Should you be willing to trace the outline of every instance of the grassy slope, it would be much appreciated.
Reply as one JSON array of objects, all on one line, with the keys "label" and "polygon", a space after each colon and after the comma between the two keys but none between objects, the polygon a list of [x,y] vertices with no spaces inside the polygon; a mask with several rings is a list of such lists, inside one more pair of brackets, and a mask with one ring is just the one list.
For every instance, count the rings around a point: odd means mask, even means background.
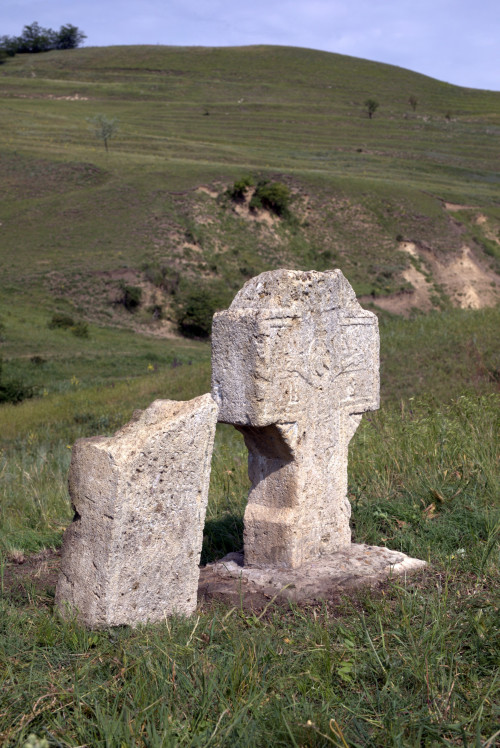
[{"label": "grassy slope", "polygon": [[[458,249],[464,238],[443,209],[440,198],[478,207],[496,227],[500,216],[497,197],[499,183],[497,142],[500,125],[500,94],[456,87],[394,67],[312,50],[266,47],[216,49],[147,47],[113,47],[15,57],[0,68],[0,96],[3,100],[1,148],[2,186],[7,195],[2,210],[3,284],[21,282],[42,299],[47,297],[47,270],[64,272],[66,282],[80,272],[115,269],[125,265],[139,270],[145,262],[169,263],[193,280],[200,274],[220,280],[234,291],[250,274],[285,263],[291,267],[340,266],[359,292],[387,293],[398,288],[398,272],[409,262],[397,249],[396,235],[431,244],[439,251]],[[280,224],[273,237],[260,226],[251,226],[199,193],[173,194],[215,182],[217,191],[248,171],[276,175],[288,181],[297,193],[296,213],[309,220],[295,232]],[[100,111],[120,120],[120,130],[107,157],[84,120]],[[183,239],[201,219],[206,223],[190,254]],[[381,105],[373,120],[367,118],[362,102],[374,95]],[[419,99],[415,114],[407,104],[410,94]],[[472,231],[473,221],[463,217],[464,232]],[[310,214],[304,213],[303,195],[307,195]],[[96,304],[90,289],[86,305]],[[63,295],[73,296],[63,283]]]},{"label": "grassy slope", "polygon": [[[490,263],[498,247],[474,220],[480,211],[493,232],[500,224],[496,143],[500,124],[500,94],[459,88],[390,66],[310,50],[268,47],[191,49],[150,46],[85,49],[15,57],[0,67],[1,128],[0,165],[2,170],[0,320],[4,327],[3,354],[13,372],[22,371],[38,385],[43,378],[26,367],[32,355],[71,361],[78,349],[80,369],[97,368],[92,343],[79,345],[70,337],[42,332],[55,309],[96,323],[160,332],[149,310],[159,303],[172,318],[174,297],[158,287],[158,271],[172,273],[187,290],[214,285],[224,305],[248,277],[274,267],[317,268],[340,267],[359,293],[386,294],[407,286],[400,274],[410,260],[398,248],[397,235],[421,243],[444,255],[455,252],[468,237],[479,255]],[[277,220],[271,225],[236,213],[228,200],[215,199],[231,181],[249,172],[279,177],[293,188],[295,224]],[[134,317],[113,304],[123,273],[146,290],[143,309]],[[101,110],[121,123],[107,155],[85,120]],[[442,199],[477,207],[453,217],[443,209]],[[381,103],[373,121],[368,120],[362,103],[373,94]],[[123,345],[119,336],[103,344],[116,357]],[[179,344],[166,342],[164,350],[174,357]],[[410,94],[419,99],[415,114],[407,104]],[[208,184],[213,196],[194,189]]]},{"label": "grassy slope", "polygon": [[[51,745],[164,746],[233,746],[303,745],[307,746],[494,745],[498,721],[498,562],[498,397],[467,395],[441,407],[431,398],[414,398],[397,409],[388,407],[364,420],[351,448],[349,489],[356,541],[388,545],[431,560],[429,571],[413,580],[398,580],[377,593],[364,593],[310,609],[269,607],[262,615],[216,605],[202,607],[192,620],[172,620],[157,626],[88,633],[73,622],[65,624],[52,615],[54,585],[17,572],[20,552],[57,544],[69,516],[65,485],[70,443],[76,436],[111,429],[130,414],[131,409],[158,396],[188,397],[207,387],[208,367],[194,369],[192,378],[180,367],[100,391],[75,387],[71,392],[0,410],[5,451],[0,457],[4,557],[0,561],[0,738],[6,746],[23,745],[29,733],[48,738]],[[203,556],[207,561],[241,545],[246,486],[245,451],[233,430],[219,432],[213,462]]]},{"label": "grassy slope", "polygon": [[[71,444],[76,437],[112,431],[155,397],[189,398],[209,388],[208,345],[142,336],[127,330],[136,318],[98,300],[111,278],[90,272],[129,269],[141,275],[143,263],[170,263],[194,280],[221,278],[231,295],[249,273],[284,263],[294,267],[340,265],[359,291],[368,288],[379,271],[390,289],[399,281],[390,271],[406,262],[395,249],[397,232],[450,253],[461,241],[437,197],[475,206],[492,220],[499,219],[494,145],[500,122],[500,94],[461,89],[388,66],[306,50],[260,48],[216,50],[140,47],[84,50],[16,58],[0,68],[2,108],[2,261],[0,315],[5,374],[37,385],[40,397],[17,406],[0,406],[1,547],[0,656],[0,742],[21,746],[31,731],[55,745],[164,746],[373,745],[494,745],[498,721],[497,640],[498,440],[498,308],[477,312],[452,310],[407,321],[381,315],[383,409],[363,421],[351,446],[349,489],[356,538],[431,558],[431,571],[414,583],[391,584],[380,594],[365,594],[314,610],[270,610],[262,617],[214,606],[192,621],[171,621],[164,626],[93,634],[57,620],[52,613],[53,589],[27,579],[6,585],[19,553],[58,544],[70,515],[65,484]],[[215,449],[203,557],[206,561],[240,545],[247,484],[244,447],[233,429],[220,428]],[[250,169],[281,176],[297,191],[294,207],[311,226],[256,226],[204,193],[170,194],[205,184],[220,190]],[[98,111],[120,118],[121,130],[107,158],[84,121]],[[87,319],[101,302],[89,340],[46,327],[55,308]],[[362,116],[362,101],[373,94],[382,104],[373,122]],[[405,104],[411,93],[420,100],[414,116]],[[89,101],[48,99],[78,94]]]}]

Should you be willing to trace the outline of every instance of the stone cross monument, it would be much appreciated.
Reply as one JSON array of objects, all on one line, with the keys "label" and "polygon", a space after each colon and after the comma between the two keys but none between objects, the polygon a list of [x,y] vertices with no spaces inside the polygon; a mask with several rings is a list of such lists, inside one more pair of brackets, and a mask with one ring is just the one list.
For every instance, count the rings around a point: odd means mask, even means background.
[{"label": "stone cross monument", "polygon": [[296,568],[307,562],[336,552],[350,546],[351,536],[349,525],[350,507],[347,497],[347,463],[348,445],[360,421],[362,413],[379,408],[379,344],[377,320],[374,314],[361,308],[351,287],[339,269],[326,272],[278,270],[264,273],[246,283],[227,310],[215,315],[212,334],[212,395],[219,407],[218,421],[232,424],[242,432],[249,452],[249,476],[252,484],[244,519],[245,566]]}]

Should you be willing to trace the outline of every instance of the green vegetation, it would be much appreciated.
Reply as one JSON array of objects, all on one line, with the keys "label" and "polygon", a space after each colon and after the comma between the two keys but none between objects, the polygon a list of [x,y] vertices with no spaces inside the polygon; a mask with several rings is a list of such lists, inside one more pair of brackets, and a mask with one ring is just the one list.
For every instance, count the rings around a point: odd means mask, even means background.
[{"label": "green vegetation", "polygon": [[372,98],[368,98],[364,103],[365,107],[366,107],[369,119],[372,119],[373,116],[379,107],[380,106],[378,101]]},{"label": "green vegetation", "polygon": [[249,188],[254,186],[254,180],[252,176],[248,175],[237,180],[227,189],[226,194],[233,200],[237,202],[241,202],[245,197],[247,193]]},{"label": "green vegetation", "polygon": [[134,312],[140,305],[142,297],[142,290],[140,287],[128,285],[122,282],[120,285],[121,294],[118,301],[122,304],[127,311]]},{"label": "green vegetation", "polygon": [[[254,47],[242,49],[194,49],[149,47],[84,48],[10,57],[0,69],[0,93],[4,122],[1,135],[0,166],[2,177],[2,289],[12,286],[38,310],[56,296],[74,305],[68,312],[91,323],[153,326],[159,321],[146,312],[153,289],[149,288],[142,267],[168,268],[169,275],[191,284],[216,281],[232,295],[252,275],[278,266],[302,269],[340,267],[359,295],[385,296],[408,288],[401,274],[410,264],[395,238],[400,235],[445,257],[461,251],[462,231],[444,207],[444,201],[470,206],[471,247],[487,268],[493,260],[500,217],[498,206],[497,142],[500,125],[500,94],[456,87],[394,67],[305,49]],[[251,196],[260,180],[288,189],[295,221],[266,221],[261,212],[249,215],[241,195]],[[140,315],[120,315],[113,303],[122,271],[127,285],[143,287],[145,302]],[[86,122],[101,110],[108,121],[120,121],[120,132],[107,155]],[[155,305],[162,307],[163,321],[177,327],[175,294],[159,289]],[[373,91],[382,105],[369,123],[363,104]],[[408,92],[418,100],[418,110],[408,112]],[[487,222],[474,224],[480,213]],[[202,116],[208,104],[210,116]]]},{"label": "green vegetation", "polygon": [[[479,313],[455,311],[405,322],[388,318],[382,324],[383,408],[364,418],[351,447],[349,485],[355,540],[393,547],[430,560],[430,570],[411,580],[398,579],[378,590],[304,609],[291,604],[252,613],[242,605],[232,609],[206,603],[192,620],[171,620],[164,625],[88,633],[73,622],[63,623],[52,613],[54,582],[16,572],[25,553],[59,545],[62,531],[71,518],[65,484],[71,444],[78,436],[109,433],[157,396],[185,399],[207,390],[209,383],[208,346],[190,343],[193,363],[180,363],[183,342],[146,340],[122,331],[107,334],[106,347],[116,358],[116,375],[96,387],[87,376],[39,399],[0,409],[3,590],[0,606],[1,658],[0,735],[5,746],[21,745],[31,732],[53,744],[131,745],[270,745],[344,745],[339,735],[350,745],[471,744],[493,745],[498,721],[498,683],[493,676],[498,655],[496,620],[498,609],[498,442],[499,412],[493,372],[499,364],[494,343],[499,321],[498,309]],[[219,427],[216,441],[202,561],[207,562],[241,546],[243,509],[248,488],[245,447],[235,429]],[[458,329],[482,346],[482,361],[468,369],[467,350],[441,353],[450,363],[448,372],[434,367],[444,340],[458,338]],[[143,363],[133,374],[129,358],[119,353],[128,346]],[[398,381],[404,381],[405,399],[398,400]],[[102,358],[94,363],[95,373],[102,367]]]},{"label": "green vegetation", "polygon": [[3,376],[3,362],[0,357],[0,403],[18,403],[33,396],[34,392],[32,387],[28,386],[18,379],[5,379]]},{"label": "green vegetation", "polygon": [[[2,275],[0,282],[1,395],[8,383],[19,382],[32,399],[10,397],[0,407],[0,742],[7,747],[22,745],[163,746],[492,746],[498,741],[498,571],[499,507],[498,454],[499,306],[475,311],[455,309],[422,257],[410,257],[398,247],[405,240],[451,264],[466,241],[496,283],[500,221],[496,160],[500,117],[500,93],[457,88],[398,68],[314,51],[283,48],[192,49],[152,47],[78,49],[7,57],[0,68],[2,208]],[[53,615],[56,553],[71,515],[65,483],[74,439],[113,432],[156,398],[188,399],[210,388],[210,347],[206,341],[214,310],[226,307],[247,278],[275,267],[323,270],[339,266],[358,292],[376,299],[409,288],[402,274],[408,267],[427,276],[445,311],[403,319],[380,311],[382,409],[364,418],[350,448],[349,487],[355,540],[397,548],[431,562],[419,576],[308,608],[270,603],[264,611],[205,602],[192,620],[173,619],[162,625],[90,633]],[[242,546],[242,515],[248,488],[245,445],[236,430],[222,425],[217,430],[202,556],[204,564]],[[100,108],[120,123],[120,135],[108,156],[85,123]],[[372,91],[384,103],[370,123],[363,106]],[[175,336],[179,329],[198,340]]]},{"label": "green vegetation", "polygon": [[288,186],[279,182],[274,182],[264,178],[258,179],[256,184],[254,177],[248,175],[237,180],[226,190],[225,194],[232,200],[237,203],[242,203],[250,193],[249,207],[251,210],[262,209],[267,210],[277,216],[284,218],[290,218],[290,213],[289,206],[291,198],[291,192]]},{"label": "green vegetation", "polygon": [[257,184],[254,193],[250,202],[250,208],[263,208],[268,210],[280,217],[289,217],[290,213],[289,206],[291,195],[289,188],[286,185],[279,182],[271,182],[268,180],[260,180]]},{"label": "green vegetation", "polygon": [[54,313],[48,325],[49,329],[70,329],[75,325],[73,317],[63,313]]},{"label": "green vegetation", "polygon": [[5,36],[0,37],[0,51],[4,51],[9,56],[13,56],[17,53],[23,54],[45,52],[52,50],[61,50],[74,49],[81,45],[87,36],[75,26],[71,24],[62,25],[58,32],[48,28],[43,28],[36,21],[34,23],[24,26],[22,34],[18,37],[13,37]]},{"label": "green vegetation", "polygon": [[87,119],[93,130],[96,137],[103,141],[106,152],[109,150],[108,142],[118,131],[118,122],[115,118],[111,119],[101,113],[95,115],[95,116]]},{"label": "green vegetation", "polygon": [[179,331],[187,337],[202,338],[207,338],[211,335],[212,319],[215,312],[227,307],[231,300],[225,291],[216,285],[204,283],[195,288],[183,286],[176,298],[177,320]]},{"label": "green vegetation", "polygon": [[75,322],[74,318],[64,313],[54,313],[48,325],[49,329],[68,329],[76,336],[82,338],[87,338],[89,335],[89,328],[86,322],[79,321]]}]

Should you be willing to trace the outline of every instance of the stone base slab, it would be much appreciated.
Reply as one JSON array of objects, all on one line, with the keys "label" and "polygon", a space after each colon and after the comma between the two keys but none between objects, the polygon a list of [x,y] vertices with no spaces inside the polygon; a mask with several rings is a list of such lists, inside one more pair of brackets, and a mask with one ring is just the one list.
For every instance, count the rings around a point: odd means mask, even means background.
[{"label": "stone base slab", "polygon": [[247,604],[250,598],[273,598],[305,603],[336,598],[343,593],[362,586],[373,586],[389,578],[421,569],[427,565],[423,560],[412,558],[400,552],[381,547],[358,544],[351,544],[346,549],[307,563],[296,569],[245,566],[243,553],[231,553],[219,561],[202,567],[199,582],[199,599],[215,597],[237,602],[238,598]]}]

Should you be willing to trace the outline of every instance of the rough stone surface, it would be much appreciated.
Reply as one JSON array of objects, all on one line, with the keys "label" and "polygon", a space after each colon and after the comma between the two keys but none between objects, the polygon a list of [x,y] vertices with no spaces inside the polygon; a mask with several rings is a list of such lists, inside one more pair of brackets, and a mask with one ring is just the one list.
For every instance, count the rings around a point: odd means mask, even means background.
[{"label": "rough stone surface", "polygon": [[73,449],[69,478],[69,489],[76,517],[64,535],[61,570],[56,591],[56,604],[63,614],[75,611],[82,622],[91,627],[113,626],[160,620],[173,613],[190,615],[196,608],[200,557],[217,412],[217,406],[208,394],[187,402],[158,400],[145,410],[136,412],[131,422],[111,437],[97,437],[78,440]]},{"label": "rough stone surface", "polygon": [[249,281],[237,295],[229,309],[215,315],[212,333],[212,394],[219,407],[219,421],[233,424],[243,433],[249,452],[249,474],[252,485],[245,514],[244,544],[246,565],[295,568],[313,559],[329,555],[350,545],[350,507],[347,497],[347,449],[363,413],[379,407],[379,343],[376,315],[361,308],[350,285],[339,269],[324,273],[278,270],[264,273]]},{"label": "rough stone surface", "polygon": [[341,594],[361,586],[374,586],[390,577],[425,568],[426,562],[386,548],[359,544],[351,545],[326,557],[305,563],[298,569],[270,567],[266,568],[244,566],[244,553],[231,553],[221,560],[202,568],[199,585],[199,599],[217,597],[229,602],[237,602],[238,598],[243,599],[248,603],[255,597],[285,599],[303,603],[311,603],[323,600],[333,600]]}]

